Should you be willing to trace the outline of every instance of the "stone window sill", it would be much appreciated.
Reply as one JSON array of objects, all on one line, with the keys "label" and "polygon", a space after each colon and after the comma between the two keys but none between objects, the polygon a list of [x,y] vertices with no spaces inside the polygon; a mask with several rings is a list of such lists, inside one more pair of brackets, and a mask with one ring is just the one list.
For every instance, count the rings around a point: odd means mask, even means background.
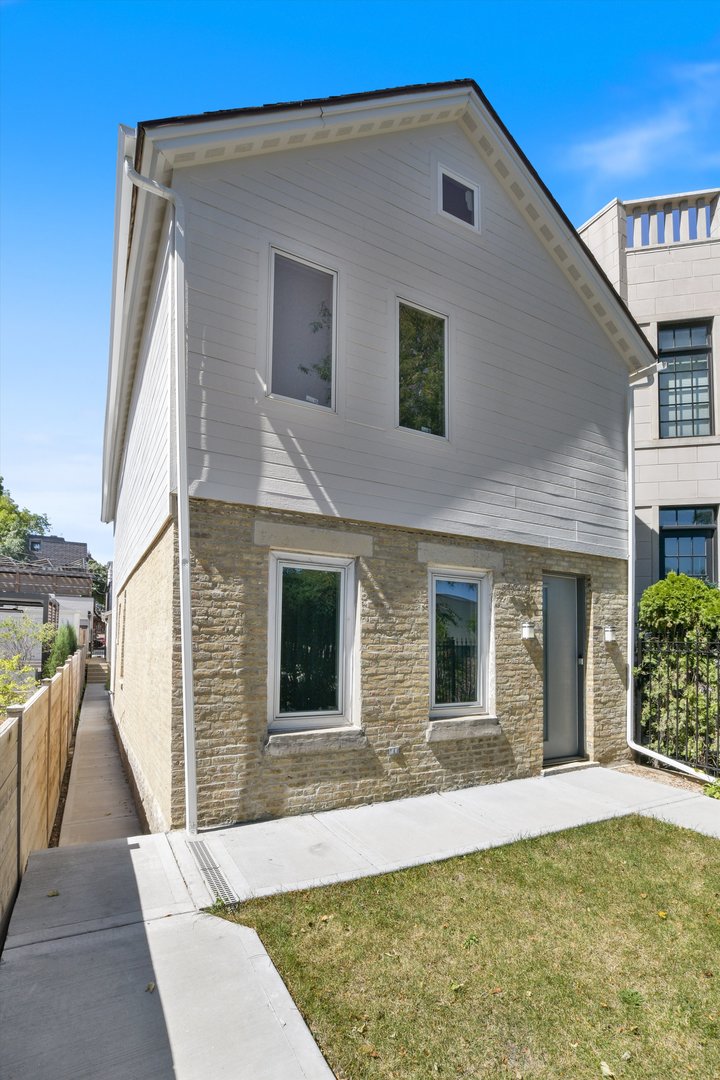
[{"label": "stone window sill", "polygon": [[344,728],[330,728],[313,731],[271,733],[264,748],[264,753],[271,757],[286,757],[366,748],[369,743],[363,729],[342,727]]},{"label": "stone window sill", "polygon": [[442,719],[431,719],[427,725],[425,738],[428,743],[459,740],[494,735],[500,730],[500,725],[496,716],[481,715]]}]

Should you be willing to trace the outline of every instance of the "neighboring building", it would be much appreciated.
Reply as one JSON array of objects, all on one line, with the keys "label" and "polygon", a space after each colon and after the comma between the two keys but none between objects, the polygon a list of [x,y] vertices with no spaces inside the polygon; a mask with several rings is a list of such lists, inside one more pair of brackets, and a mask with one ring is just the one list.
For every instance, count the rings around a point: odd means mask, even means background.
[{"label": "neighboring building", "polygon": [[714,189],[626,202],[613,201],[578,230],[658,352],[658,370],[639,380],[635,390],[636,548],[637,594],[672,570],[713,581],[718,581],[717,519],[720,502],[720,391],[717,332],[720,322],[720,189]]},{"label": "neighboring building", "polygon": [[94,608],[92,593],[92,576],[87,570],[74,567],[59,569],[46,564],[16,563],[10,558],[0,558],[0,601],[14,604],[41,600],[43,607],[43,621],[50,621],[58,625],[67,623],[73,626],[80,640],[87,640],[91,631]]},{"label": "neighboring building", "polygon": [[88,563],[88,551],[86,543],[66,541],[64,538],[52,535],[30,534],[28,538],[28,560],[33,561],[44,561],[55,567],[75,567],[86,571]]},{"label": "neighboring building", "polygon": [[[103,484],[103,520],[115,522],[112,693],[115,720],[151,828],[166,828],[193,819],[195,762],[199,824],[252,820],[538,774],[549,759],[619,760],[626,753],[627,391],[629,375],[652,361],[653,352],[553,199],[473,81],[147,122],[120,132],[114,263],[114,295]],[[172,212],[153,182],[182,203]],[[606,644],[605,626],[613,626],[618,641]]]}]

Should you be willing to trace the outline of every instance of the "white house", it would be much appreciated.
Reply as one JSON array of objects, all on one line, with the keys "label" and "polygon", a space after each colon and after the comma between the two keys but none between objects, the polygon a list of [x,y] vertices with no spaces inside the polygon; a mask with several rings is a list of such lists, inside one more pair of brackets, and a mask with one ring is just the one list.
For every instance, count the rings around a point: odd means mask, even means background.
[{"label": "white house", "polygon": [[[118,160],[112,331],[104,462],[103,517],[115,522],[113,703],[115,719],[151,828],[249,820],[537,774],[547,762],[581,758],[609,762],[625,754],[629,376],[652,361],[652,350],[568,221],[474,82],[462,81],[171,119],[121,129]],[[461,618],[462,639],[447,626]]]},{"label": "white house", "polygon": [[671,571],[718,581],[716,532],[720,492],[720,382],[712,335],[720,320],[720,188],[624,202],[613,200],[579,230],[658,353],[659,371],[651,370],[635,384],[635,442],[637,593]]}]

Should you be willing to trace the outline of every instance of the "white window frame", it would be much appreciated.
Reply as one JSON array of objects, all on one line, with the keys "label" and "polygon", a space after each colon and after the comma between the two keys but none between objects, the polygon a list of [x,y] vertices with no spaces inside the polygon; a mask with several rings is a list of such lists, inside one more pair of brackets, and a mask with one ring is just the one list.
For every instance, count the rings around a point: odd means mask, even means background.
[{"label": "white window frame", "polygon": [[[430,716],[437,719],[489,713],[488,677],[491,636],[491,579],[489,573],[454,569],[432,568],[429,572],[430,669]],[[436,684],[436,591],[435,584],[437,580],[454,581],[478,585],[477,669],[478,673],[478,697],[476,702],[440,704],[435,704]]]},{"label": "white window frame", "polygon": [[[449,316],[445,313],[433,309],[427,306],[399,295],[396,297],[395,318],[395,428],[400,431],[427,438],[449,442]],[[401,304],[443,320],[444,324],[444,435],[420,429],[407,427],[400,424],[400,308]]]},{"label": "white window frame", "polygon": [[[305,731],[353,725],[354,682],[356,649],[357,601],[355,559],[287,552],[271,552],[269,570],[268,645],[268,728],[270,732]],[[338,656],[338,695],[339,709],[335,711],[280,713],[280,676],[282,596],[282,573],[285,566],[306,569],[341,572]]]},{"label": "white window frame", "polygon": [[[437,211],[440,216],[476,233],[480,233],[481,214],[480,185],[438,161],[436,186],[437,204]],[[475,221],[471,224],[444,210],[443,205],[443,186],[442,182],[443,174],[468,188],[474,192]]]},{"label": "white window frame", "polygon": [[[336,412],[337,347],[338,271],[280,248],[271,246],[270,251],[269,296],[268,323],[267,333],[268,347],[267,369],[268,375],[266,390],[266,396],[272,399],[326,412]],[[331,396],[329,405],[311,402],[281,394],[273,391],[273,348],[275,297],[275,275],[276,255],[301,264],[332,276],[333,318],[331,340],[332,355],[331,374]]]}]

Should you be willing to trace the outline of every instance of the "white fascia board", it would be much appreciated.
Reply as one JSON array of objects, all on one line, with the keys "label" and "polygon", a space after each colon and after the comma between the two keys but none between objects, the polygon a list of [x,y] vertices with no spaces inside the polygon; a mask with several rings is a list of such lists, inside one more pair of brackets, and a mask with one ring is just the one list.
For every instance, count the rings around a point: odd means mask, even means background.
[{"label": "white fascia board", "polygon": [[145,127],[144,135],[173,167],[178,167],[267,153],[308,144],[349,139],[401,129],[405,124],[415,126],[457,119],[466,107],[472,91],[470,87],[455,88],[338,103],[214,119],[212,118]]},{"label": "white fascia board", "polygon": [[116,174],[116,189],[110,333],[110,348],[103,451],[102,498],[102,522],[110,522],[114,519],[117,458],[120,451],[117,438],[119,415],[118,404],[124,358],[123,342],[126,319],[125,296],[127,257],[131,212],[132,194],[131,187],[124,179],[124,161],[127,156],[134,157],[136,142],[136,132],[122,124],[119,129]]},{"label": "white fascia board", "polygon": [[[635,372],[656,359],[655,352],[612,286],[603,274],[574,228],[559,211],[552,199],[529,168],[506,133],[488,112],[477,96],[473,95],[468,107],[465,126],[470,127],[469,136],[479,146],[479,152],[552,258],[581,297],[615,347],[620,357],[630,372]],[[483,136],[482,127],[491,138]]]}]

